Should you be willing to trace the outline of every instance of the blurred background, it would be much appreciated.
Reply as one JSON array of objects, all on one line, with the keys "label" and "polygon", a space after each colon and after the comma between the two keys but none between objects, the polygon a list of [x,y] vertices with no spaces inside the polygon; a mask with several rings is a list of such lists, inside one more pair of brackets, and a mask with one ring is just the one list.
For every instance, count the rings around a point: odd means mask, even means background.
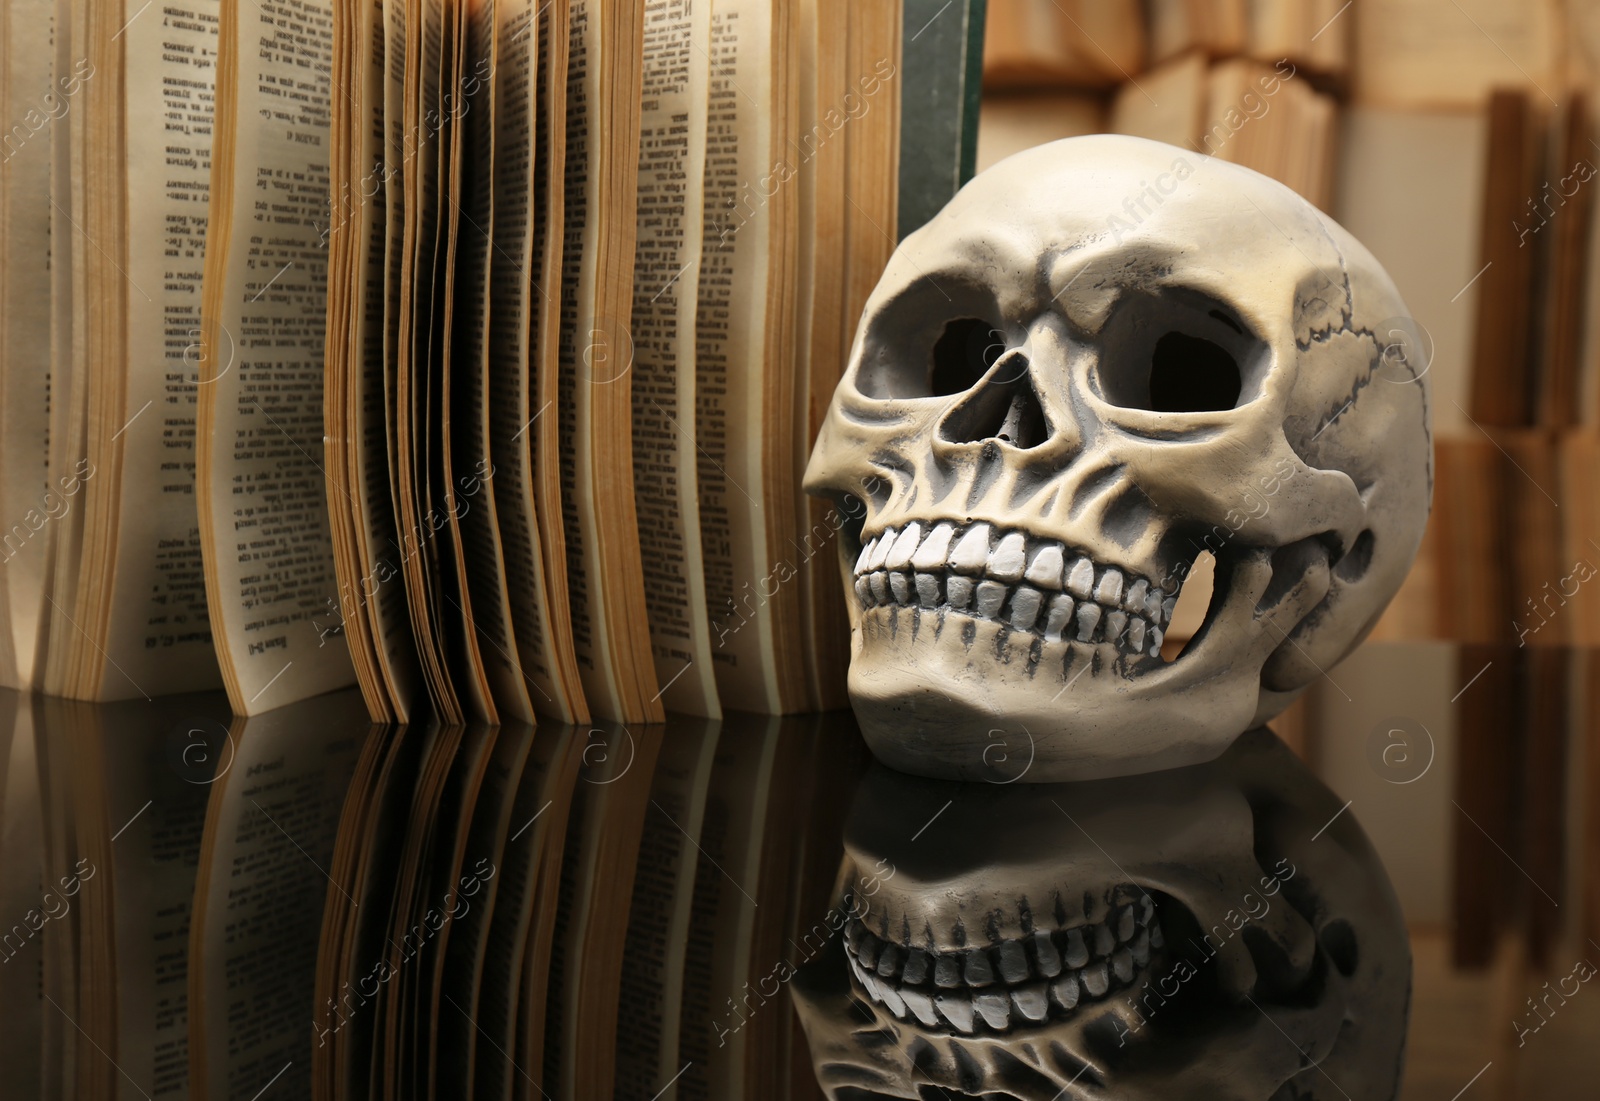
[{"label": "blurred background", "polygon": [[[1345,800],[1383,854],[1412,928],[1417,970],[1406,1100],[1593,1096],[1600,1028],[1600,985],[1586,982],[1600,963],[1600,452],[1600,296],[1593,214],[1599,159],[1592,88],[1600,46],[1600,2],[1572,0],[988,0],[978,170],[1034,144],[1094,131],[1138,134],[1246,165],[1286,183],[1344,225],[1388,268],[1418,324],[1421,342],[1399,335],[1389,354],[1429,373],[1437,450],[1434,512],[1412,576],[1365,646],[1325,677],[1276,727]],[[1179,614],[1197,625],[1207,594],[1191,584]]]}]

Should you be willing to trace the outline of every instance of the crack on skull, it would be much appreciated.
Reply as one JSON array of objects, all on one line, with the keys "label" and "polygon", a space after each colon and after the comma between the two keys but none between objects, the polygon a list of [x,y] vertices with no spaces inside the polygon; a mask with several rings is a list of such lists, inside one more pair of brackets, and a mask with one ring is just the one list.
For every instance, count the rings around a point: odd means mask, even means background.
[{"label": "crack on skull", "polygon": [[[1307,352],[1314,343],[1327,343],[1336,335],[1347,334],[1372,341],[1375,350],[1364,373],[1357,378],[1343,401],[1338,401],[1317,426],[1311,437],[1315,438],[1352,405],[1377,374],[1380,365],[1387,362],[1386,349],[1378,333],[1366,327],[1353,326],[1354,304],[1349,272],[1343,250],[1322,219],[1318,216],[1317,223],[1338,259],[1345,302],[1337,328],[1330,322],[1324,329],[1310,331],[1305,342],[1295,337],[1295,346],[1299,352]],[[1427,388],[1418,387],[1423,432],[1431,438]],[[1432,450],[1430,446],[1425,461],[1427,482],[1431,498],[1434,481]],[[1420,380],[1421,374],[1402,357],[1401,362],[1409,372],[1413,382]]]}]

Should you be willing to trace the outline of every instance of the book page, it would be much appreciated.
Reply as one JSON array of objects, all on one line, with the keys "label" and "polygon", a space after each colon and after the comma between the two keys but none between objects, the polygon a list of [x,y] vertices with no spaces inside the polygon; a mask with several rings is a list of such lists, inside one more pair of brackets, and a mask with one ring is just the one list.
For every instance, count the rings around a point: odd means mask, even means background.
[{"label": "book page", "polygon": [[793,531],[794,521],[768,493],[777,460],[783,463],[782,478],[791,480],[793,457],[781,441],[790,437],[773,420],[768,400],[790,407],[792,378],[768,341],[769,329],[782,327],[778,310],[768,310],[775,251],[792,242],[793,224],[784,220],[795,173],[791,152],[774,144],[775,97],[785,90],[774,79],[774,12],[753,0],[719,0],[713,5],[701,273],[698,293],[696,434],[706,597],[718,690],[724,707],[774,713],[786,703],[774,633],[777,602],[799,604],[792,555],[770,543],[769,524]]},{"label": "book page", "polygon": [[[467,150],[467,117],[487,103],[489,66],[466,61],[468,3],[459,3],[436,15],[429,4],[423,5],[425,43],[440,36],[437,71],[425,65],[420,74],[424,125],[437,112],[440,130],[437,177],[420,176],[421,226],[434,225],[435,246],[431,301],[418,307],[416,322],[426,322],[427,351],[419,349],[417,363],[426,373],[414,379],[413,416],[421,418],[415,425],[414,445],[426,439],[421,486],[425,520],[439,545],[439,589],[429,594],[439,606],[439,627],[450,679],[468,718],[493,723],[500,721],[493,682],[515,697],[513,705],[520,714],[531,717],[525,686],[517,679],[497,531],[491,522],[482,533],[488,544],[473,547],[480,566],[469,563],[463,535],[464,522],[494,473],[487,457],[481,386],[487,381],[463,363],[457,344],[474,324],[473,312],[482,308],[466,271],[457,279],[463,259],[463,160]],[[475,571],[482,600],[475,600],[469,578]],[[498,661],[491,674],[484,650],[494,652]],[[468,410],[455,398],[465,386]],[[418,238],[426,257],[426,236]],[[492,514],[492,493],[484,498]],[[473,523],[483,522],[482,508]]]},{"label": "book page", "polygon": [[526,434],[532,446],[536,520],[540,534],[556,670],[566,690],[573,712],[570,721],[584,725],[590,718],[573,632],[572,603],[567,571],[566,508],[563,503],[564,466],[560,415],[554,410],[560,395],[562,305],[565,295],[560,291],[565,263],[567,89],[571,38],[568,4],[539,6],[537,118],[533,175],[533,284],[538,293],[533,300],[529,346],[534,359]]},{"label": "book page", "polygon": [[51,174],[59,121],[70,113],[83,82],[94,70],[87,58],[57,77],[55,70],[54,0],[8,0],[0,10],[0,113],[7,129],[0,133],[0,365],[0,558],[0,613],[10,630],[0,630],[0,686],[21,687],[31,684],[43,602],[49,535],[45,530],[76,504],[52,484],[48,462],[50,439],[52,240]]},{"label": "book page", "polygon": [[215,164],[206,311],[202,324],[199,511],[220,661],[235,713],[253,714],[354,683],[354,673],[331,594],[336,591],[324,472],[322,386],[328,271],[319,228],[329,195],[330,93],[333,9],[328,0],[227,1],[223,8],[225,73],[217,124],[224,135]]},{"label": "book page", "polygon": [[343,440],[357,577],[340,577],[338,600],[341,622],[365,618],[387,698],[384,719],[406,722],[422,684],[403,574],[403,557],[391,485],[391,327],[398,322],[397,282],[391,281],[389,262],[393,225],[393,193],[399,190],[399,162],[393,159],[387,110],[389,31],[383,0],[373,0],[354,9],[353,75],[339,112],[347,108],[354,121],[349,139],[353,184],[342,180],[335,187],[329,234],[348,233],[351,238],[349,368],[344,382],[349,425],[328,425],[330,439]]},{"label": "book page", "polygon": [[[491,419],[501,404],[515,401],[514,380],[526,371],[492,371],[498,311],[493,299],[495,262],[504,246],[497,238],[496,214],[502,200],[497,183],[499,150],[496,135],[502,74],[497,61],[497,4],[492,0],[477,0],[462,7],[467,22],[461,73],[456,77],[454,93],[461,101],[459,197],[451,200],[458,241],[456,292],[456,353],[450,366],[448,430],[452,433],[453,470],[471,473],[453,490],[453,514],[458,517],[469,601],[464,602],[477,635],[478,651],[497,707],[508,720],[533,721],[533,698],[549,691],[526,671],[518,654],[525,648],[515,633],[509,576],[514,572],[501,539],[500,495],[515,500],[528,475],[525,461],[512,469],[506,481],[491,452]],[[521,141],[508,143],[505,156],[529,158],[526,128]],[[524,558],[519,573],[538,577],[538,558],[530,570]],[[521,103],[526,107],[527,71],[524,66]],[[526,189],[506,201],[526,203]],[[514,273],[501,273],[508,282],[518,283]],[[516,448],[519,459],[527,450]]]},{"label": "book page", "polygon": [[651,0],[646,5],[634,296],[631,322],[634,484],[652,651],[668,709],[710,717],[720,717],[707,616],[696,476],[697,455],[694,437],[695,340],[698,299],[709,60],[711,0]]},{"label": "book page", "polygon": [[723,0],[712,6],[712,64],[699,308],[696,421],[702,552],[706,555],[706,598],[718,691],[724,707],[770,712],[800,705],[806,688],[795,549],[780,542],[794,538],[798,512],[794,483],[795,381],[795,265],[797,261],[795,184],[797,152],[778,137],[799,125],[797,87],[772,60],[789,49],[789,22],[796,14],[789,9],[780,23],[765,3]]},{"label": "book page", "polygon": [[444,722],[460,722],[465,715],[449,674],[436,600],[442,575],[437,530],[447,521],[443,513],[429,513],[427,500],[428,423],[426,369],[431,337],[438,215],[436,182],[441,155],[438,72],[443,57],[437,18],[431,21],[431,37],[422,25],[425,8],[391,0],[384,5],[386,165],[393,171],[386,195],[386,319],[388,341],[384,354],[389,463],[388,485],[396,513],[398,572],[404,584],[412,634],[431,703]]},{"label": "book page", "polygon": [[648,620],[633,491],[630,402],[632,343],[627,321],[631,310],[638,155],[638,94],[641,65],[637,21],[643,10],[616,0],[572,0],[567,80],[564,253],[561,286],[560,386],[557,407],[561,445],[562,504],[566,531],[567,583],[572,603],[572,633],[587,701],[594,715],[625,722],[660,721],[663,712],[652,659],[639,626]]},{"label": "book page", "polygon": [[[536,136],[541,95],[538,65],[542,46],[541,21],[533,0],[499,0],[488,7],[494,21],[493,111],[486,128],[494,149],[492,225],[493,248],[485,236],[488,288],[487,361],[483,369],[490,388],[487,410],[488,451],[497,477],[492,487],[504,564],[511,627],[521,674],[528,679],[532,709],[569,722],[574,716],[573,704],[559,670],[558,644],[546,587],[545,556],[563,554],[560,548],[541,547],[531,430],[540,410],[532,404],[536,390],[535,314],[546,290],[537,283],[535,157],[541,147]],[[481,145],[486,138],[479,129],[474,140]]]},{"label": "book page", "polygon": [[[847,0],[807,0],[801,6],[800,98],[799,111],[800,184],[810,197],[809,227],[802,239],[802,273],[809,266],[807,305],[801,316],[805,326],[796,363],[797,388],[807,421],[796,433],[798,484],[842,373],[856,319],[844,315],[846,195],[846,127],[852,125],[850,112],[860,112],[865,90],[881,91],[881,84],[867,84],[847,70]],[[805,638],[813,708],[848,707],[845,687],[849,656],[849,624],[836,544],[844,518],[831,502],[809,497],[803,501],[804,522],[797,549],[806,604]]]},{"label": "book page", "polygon": [[189,941],[189,995],[194,1011],[190,1029],[190,1097],[196,1101],[250,1096],[270,1082],[285,1096],[304,1095],[310,1086],[312,1065],[305,1057],[307,1011],[318,957],[325,896],[334,888],[322,870],[330,865],[341,810],[361,746],[370,729],[363,701],[352,691],[321,699],[301,702],[249,720],[236,720],[220,740],[200,730],[189,734],[216,755]]},{"label": "book page", "polygon": [[[71,212],[81,209],[82,172],[85,118],[96,99],[93,81],[79,84],[73,98],[77,114],[66,112],[52,126],[50,228],[52,259],[50,271],[51,324],[50,355],[52,366],[48,464],[50,470],[63,472],[80,464],[85,475],[95,469],[86,451],[87,415],[79,397],[84,391],[88,362],[74,304],[83,280],[82,253],[88,248]],[[40,624],[35,662],[35,683],[47,691],[60,693],[71,687],[67,660],[76,635],[60,611],[75,608],[77,571],[90,496],[81,480],[75,484],[77,507],[67,511],[49,530],[44,596],[48,609]],[[81,68],[87,73],[100,72],[80,22],[72,19],[83,0],[57,0],[54,10],[54,71],[61,74]]]},{"label": "book page", "polygon": [[[95,493],[110,493],[110,526],[100,531],[116,564],[114,584],[85,584],[78,594],[76,622],[93,643],[82,688],[97,698],[118,699],[218,687],[221,683],[207,605],[195,488],[202,275],[208,217],[220,0],[175,0],[154,13],[128,1],[122,38],[126,121],[127,249],[123,280],[111,276],[127,306],[126,356],[94,362],[103,388],[123,391],[110,420],[93,425],[107,448],[120,449],[120,484],[89,483]],[[104,643],[95,638],[103,621]]]}]

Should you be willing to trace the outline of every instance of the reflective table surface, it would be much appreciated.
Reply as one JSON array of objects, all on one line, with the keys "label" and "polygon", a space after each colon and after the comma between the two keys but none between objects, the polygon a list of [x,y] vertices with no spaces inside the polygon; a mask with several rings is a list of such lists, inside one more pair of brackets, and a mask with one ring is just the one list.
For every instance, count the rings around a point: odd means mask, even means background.
[{"label": "reflective table surface", "polygon": [[[1089,784],[1029,783],[1026,744],[981,747],[1016,769],[999,782],[959,784],[904,775],[872,762],[849,714],[673,720],[653,728],[373,726],[352,691],[238,721],[220,694],[97,705],[0,693],[0,1098],[825,1098],[1434,1099],[1592,1095],[1600,1014],[1580,892],[1531,877],[1519,907],[1553,885],[1542,940],[1522,918],[1489,927],[1469,913],[1476,883],[1522,881],[1526,836],[1493,838],[1472,801],[1460,730],[1419,707],[1429,765],[1417,773],[1422,742],[1395,724],[1364,767],[1371,717],[1323,700],[1320,715],[1354,734],[1248,733],[1211,764]],[[1391,647],[1413,670],[1445,656]],[[1577,838],[1562,851],[1586,869]],[[1583,833],[1580,798],[1566,808]]]}]

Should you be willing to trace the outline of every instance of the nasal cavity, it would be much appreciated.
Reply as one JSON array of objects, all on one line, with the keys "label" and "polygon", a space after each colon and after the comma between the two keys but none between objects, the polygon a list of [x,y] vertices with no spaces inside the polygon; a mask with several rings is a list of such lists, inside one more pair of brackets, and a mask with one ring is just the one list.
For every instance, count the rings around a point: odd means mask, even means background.
[{"label": "nasal cavity", "polygon": [[1015,349],[1001,357],[985,380],[960,399],[940,423],[940,439],[952,443],[972,443],[999,440],[1019,449],[1029,449],[1042,444],[1049,436],[1048,421],[1033,385],[1028,361],[1024,353]]}]

